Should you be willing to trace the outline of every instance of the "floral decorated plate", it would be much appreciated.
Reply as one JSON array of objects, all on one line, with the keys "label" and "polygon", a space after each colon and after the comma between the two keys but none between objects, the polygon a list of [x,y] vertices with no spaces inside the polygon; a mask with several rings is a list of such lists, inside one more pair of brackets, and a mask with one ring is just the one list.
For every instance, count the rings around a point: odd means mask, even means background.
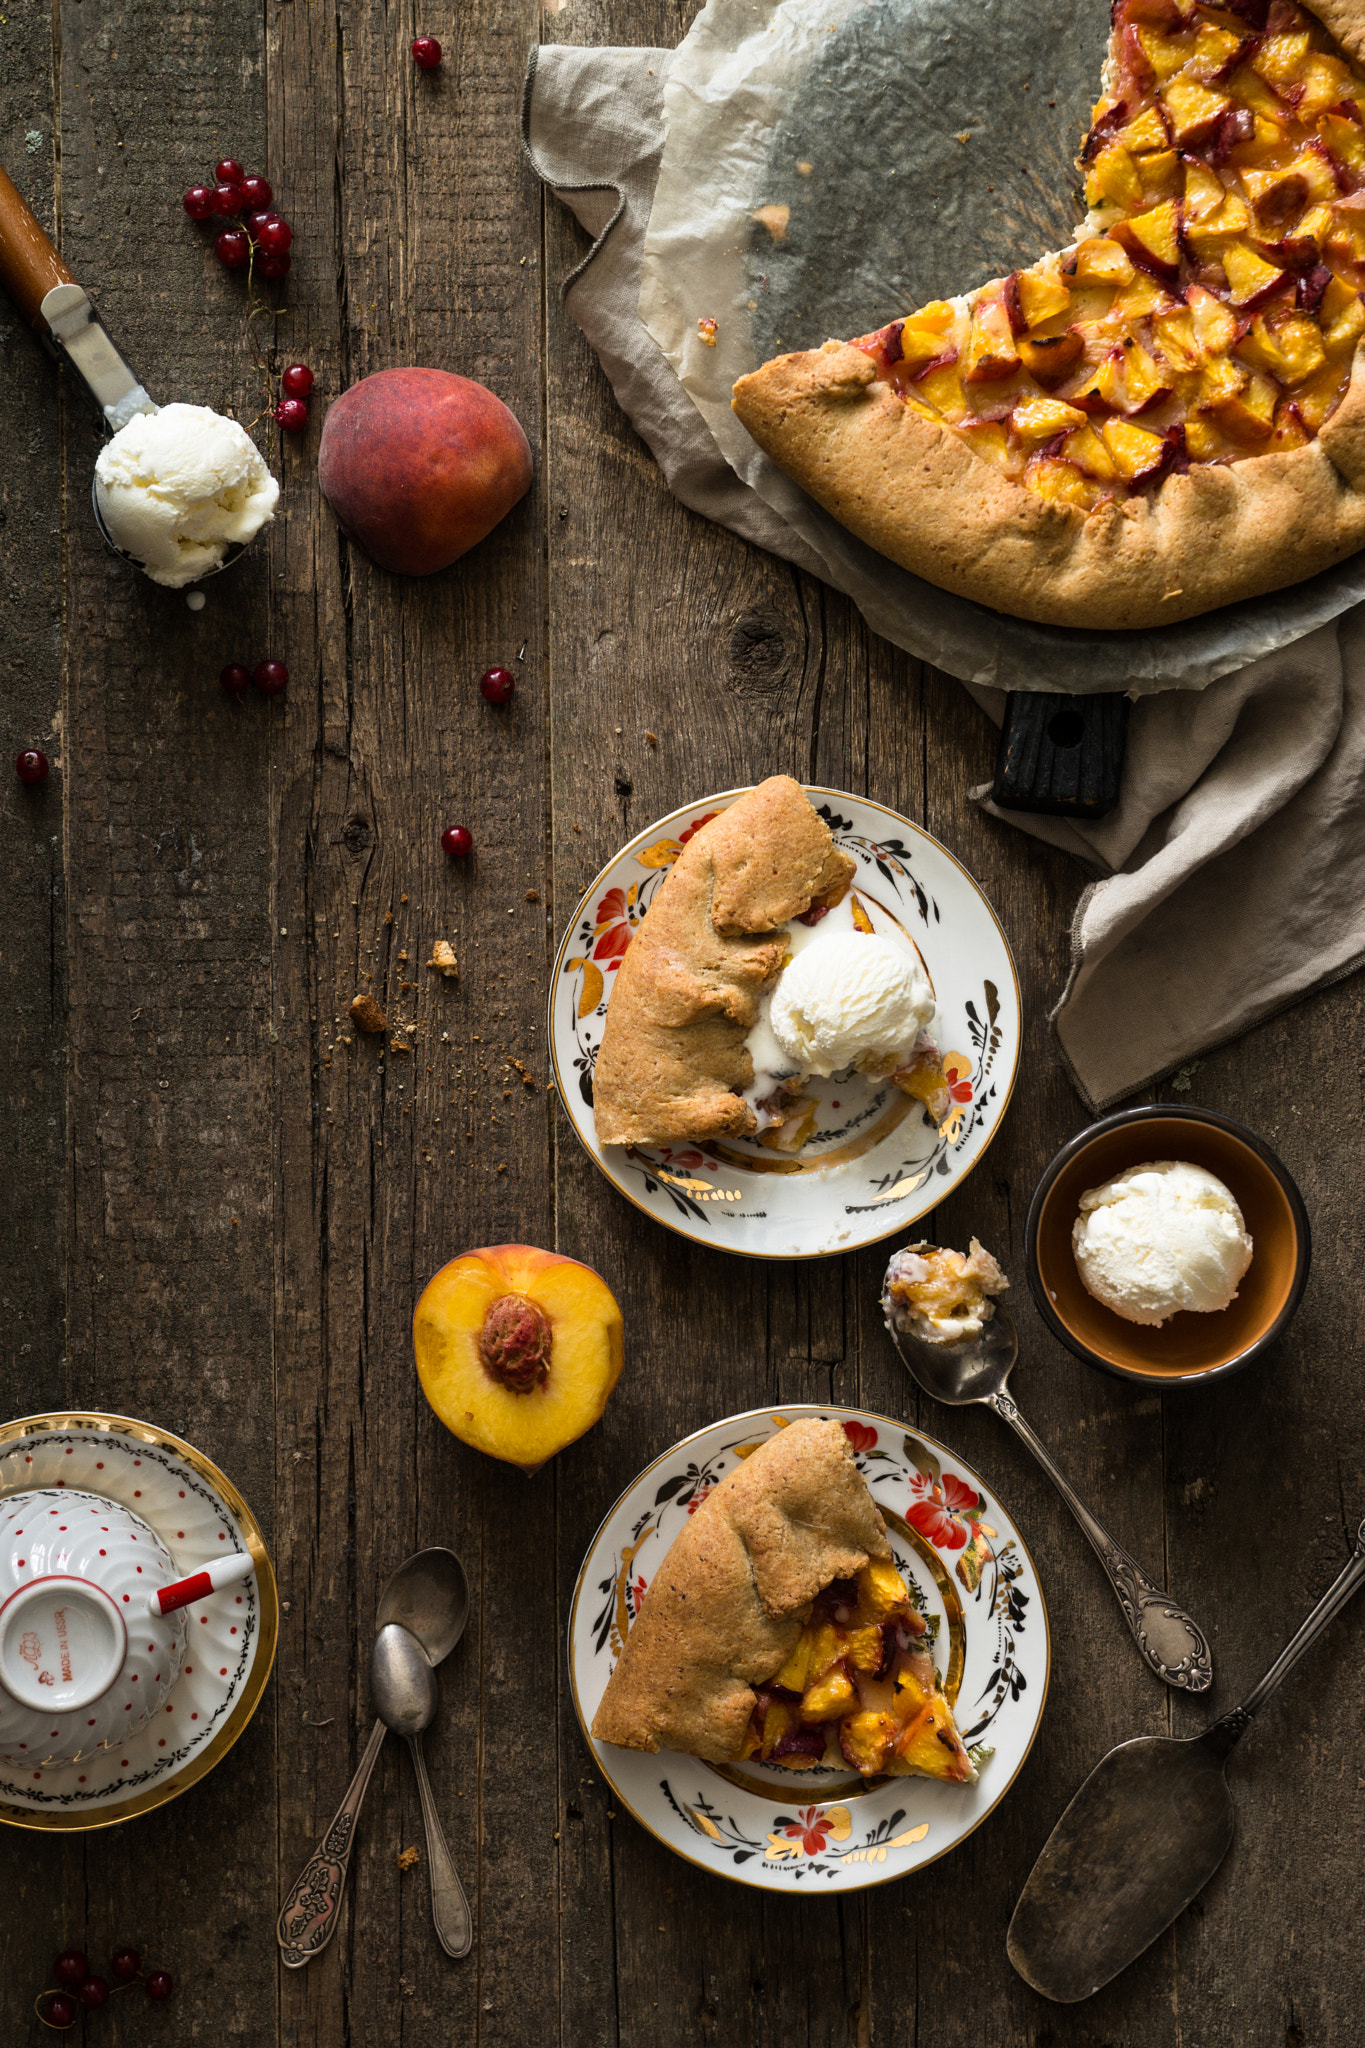
[{"label": "floral decorated plate", "polygon": [[[575,1706],[600,1768],[618,1800],[657,1838],[693,1864],[742,1883],[779,1891],[856,1890],[903,1876],[946,1854],[978,1826],[1006,1794],[1032,1745],[1043,1712],[1051,1663],[1047,1613],[1033,1560],[1006,1509],[955,1452],[889,1418],[850,1409],[798,1405],[731,1416],[685,1439],[648,1466],[613,1506],[593,1540],[576,1583],[569,1626],[569,1663]],[[884,1515],[896,1562],[926,1623],[944,1687],[980,1775],[970,1787],[905,1776],[865,1781],[852,1771],[822,1767],[798,1771],[759,1762],[718,1766],[676,1753],[641,1754],[590,1741],[588,1731],[623,1641],[673,1540],[715,1484],[776,1430],[809,1415],[842,1421],[864,1476]]]},{"label": "floral decorated plate", "polygon": [[745,792],[739,788],[701,799],[646,828],[615,856],[584,894],[560,946],[551,983],[548,1032],[556,1084],[582,1144],[613,1186],[660,1223],[698,1242],[757,1258],[805,1258],[845,1252],[904,1231],[969,1174],[997,1132],[1014,1084],[1020,1047],[1020,992],[1010,950],[991,906],[965,869],[932,837],[888,808],[849,793],[807,786],[809,799],[858,867],[852,889],[871,929],[908,935],[928,972],[938,1006],[930,1030],[944,1054],[953,1102],[937,1127],[916,1101],[887,1082],[855,1077],[808,1081],[804,1093],[818,1102],[815,1131],[797,1156],[781,1154],[757,1140],[724,1140],[696,1146],[603,1147],[596,1137],[592,1106],[593,1074],[616,972],[671,863],[704,822]]},{"label": "floral decorated plate", "polygon": [[41,1830],[72,1830],[106,1826],[150,1810],[184,1791],[212,1769],[247,1727],[272,1667],[278,1632],[278,1597],[273,1571],[257,1521],[225,1475],[192,1446],[151,1424],[113,1415],[86,1412],[26,1417],[0,1426],[0,1500],[32,1488],[68,1487],[103,1495],[131,1509],[152,1527],[182,1572],[219,1552],[250,1550],[256,1569],[242,1584],[189,1606],[186,1663],[162,1713],[132,1739],[73,1764],[26,1771],[0,1766],[0,1821]]}]

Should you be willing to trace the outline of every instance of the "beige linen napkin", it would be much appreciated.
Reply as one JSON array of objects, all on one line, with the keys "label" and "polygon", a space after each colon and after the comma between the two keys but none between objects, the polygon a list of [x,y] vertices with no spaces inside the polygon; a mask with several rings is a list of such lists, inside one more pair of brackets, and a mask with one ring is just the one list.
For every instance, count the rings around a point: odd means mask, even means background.
[{"label": "beige linen napkin", "polygon": [[[1072,920],[1072,973],[1051,1018],[1063,1059],[1089,1107],[1103,1109],[1365,961],[1365,626],[1356,611],[1200,692],[1170,691],[1143,698],[1132,707],[1121,804],[1111,817],[1092,827],[997,810],[985,789],[972,792],[992,814],[1077,855],[1102,877],[1084,891]],[[548,47],[532,52],[524,93],[523,134],[530,162],[596,241],[563,285],[565,302],[600,358],[617,397],[682,503],[818,576],[824,568],[803,539],[733,473],[638,315],[642,247],[658,170],[667,50]],[[997,724],[1004,713],[1001,692],[967,686]]]}]

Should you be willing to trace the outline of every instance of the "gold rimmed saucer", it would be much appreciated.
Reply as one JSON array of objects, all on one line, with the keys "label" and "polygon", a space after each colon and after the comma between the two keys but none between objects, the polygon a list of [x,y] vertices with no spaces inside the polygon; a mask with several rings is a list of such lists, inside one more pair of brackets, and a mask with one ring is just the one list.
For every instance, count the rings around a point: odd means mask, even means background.
[{"label": "gold rimmed saucer", "polygon": [[155,1529],[182,1570],[210,1554],[212,1543],[234,1532],[253,1557],[255,1572],[239,1591],[204,1601],[190,1666],[175,1690],[184,1734],[167,1738],[154,1725],[102,1759],[28,1774],[0,1767],[0,1821],[40,1831],[71,1831],[110,1826],[151,1810],[179,1795],[210,1772],[242,1734],[258,1706],[273,1665],[279,1626],[278,1590],[263,1536],[255,1517],[231,1481],[199,1450],[159,1426],[128,1417],[88,1411],[67,1411],[24,1417],[0,1426],[0,1499],[37,1486],[69,1486],[107,1495],[134,1510]]}]

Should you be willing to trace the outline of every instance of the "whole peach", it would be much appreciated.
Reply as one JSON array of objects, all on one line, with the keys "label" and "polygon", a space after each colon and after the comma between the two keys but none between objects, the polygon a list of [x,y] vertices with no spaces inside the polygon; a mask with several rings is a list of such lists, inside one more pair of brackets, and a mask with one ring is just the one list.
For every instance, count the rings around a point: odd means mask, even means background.
[{"label": "whole peach", "polygon": [[328,409],[318,453],[318,481],[344,532],[381,567],[400,574],[426,575],[447,567],[483,539],[529,489],[533,462],[524,430],[504,403],[479,383],[441,370],[413,367],[378,371],[351,387]]}]

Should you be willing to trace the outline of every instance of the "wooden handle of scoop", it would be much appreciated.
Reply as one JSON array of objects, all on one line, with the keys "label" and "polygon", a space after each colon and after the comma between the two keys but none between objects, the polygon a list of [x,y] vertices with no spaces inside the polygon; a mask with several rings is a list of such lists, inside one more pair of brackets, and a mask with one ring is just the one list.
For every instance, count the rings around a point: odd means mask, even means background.
[{"label": "wooden handle of scoop", "polygon": [[7,174],[0,168],[0,278],[30,325],[44,326],[40,309],[43,298],[56,286],[76,282],[45,231]]}]

